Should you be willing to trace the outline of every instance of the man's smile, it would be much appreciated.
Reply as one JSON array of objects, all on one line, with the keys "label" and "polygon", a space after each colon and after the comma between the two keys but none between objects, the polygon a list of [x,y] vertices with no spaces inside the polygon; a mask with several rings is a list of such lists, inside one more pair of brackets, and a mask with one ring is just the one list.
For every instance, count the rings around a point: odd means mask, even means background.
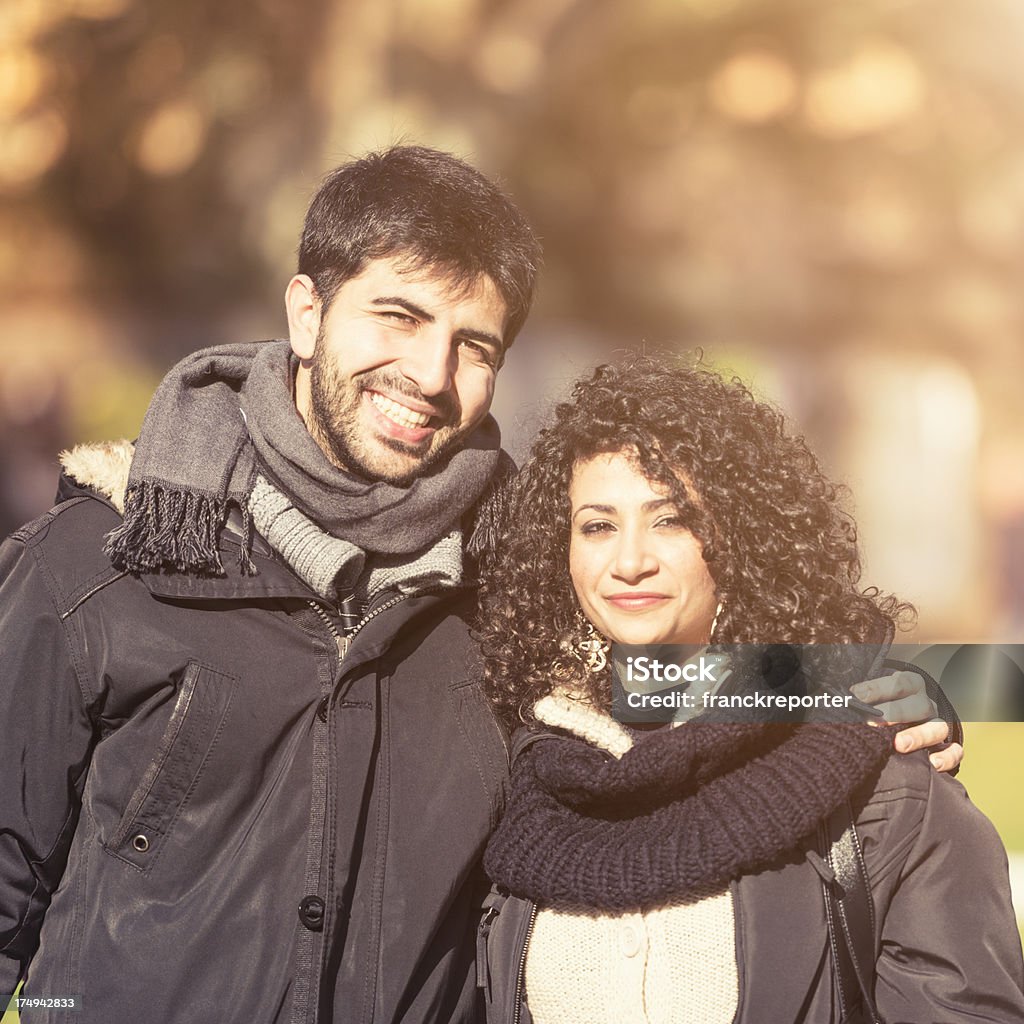
[{"label": "man's smile", "polygon": [[375,424],[381,440],[413,449],[422,448],[428,444],[443,424],[443,419],[411,408],[377,391],[365,390],[363,394],[371,417]]},{"label": "man's smile", "polygon": [[376,391],[367,391],[369,399],[379,411],[392,420],[402,426],[413,428],[426,426],[431,418],[431,414],[418,411]]}]

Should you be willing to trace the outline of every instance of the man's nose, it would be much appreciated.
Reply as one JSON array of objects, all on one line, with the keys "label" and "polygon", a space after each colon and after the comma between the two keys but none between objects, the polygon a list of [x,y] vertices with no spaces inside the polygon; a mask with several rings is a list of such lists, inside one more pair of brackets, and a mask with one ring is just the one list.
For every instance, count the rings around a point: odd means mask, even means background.
[{"label": "man's nose", "polygon": [[446,393],[451,389],[458,364],[458,350],[447,331],[438,326],[421,332],[411,341],[409,350],[401,362],[401,371],[406,378],[415,383],[421,393],[428,398]]},{"label": "man's nose", "polygon": [[659,565],[658,560],[648,541],[645,531],[625,529],[619,531],[612,574],[628,583],[634,583],[657,572]]}]

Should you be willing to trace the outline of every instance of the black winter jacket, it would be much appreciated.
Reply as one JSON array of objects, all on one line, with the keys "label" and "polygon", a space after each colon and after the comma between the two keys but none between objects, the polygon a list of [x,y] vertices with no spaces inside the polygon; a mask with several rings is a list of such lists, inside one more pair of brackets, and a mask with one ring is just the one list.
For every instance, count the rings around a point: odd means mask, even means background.
[{"label": "black winter jacket", "polygon": [[119,520],[114,508],[92,495],[68,500],[17,533],[0,548],[0,715],[0,993],[26,977],[24,996],[44,1000],[75,997],[76,1012],[23,1011],[23,1021],[69,1020],[81,1024],[178,1021],[258,1022],[469,1022],[475,1010],[472,936],[484,891],[478,859],[498,816],[507,764],[505,746],[478,685],[480,670],[465,620],[474,603],[469,590],[393,599],[372,610],[345,652],[327,608],[256,538],[257,576],[237,573],[237,543],[224,539],[224,579],[172,574],[128,575],[113,568],[102,552],[103,537]]},{"label": "black winter jacket", "polygon": [[[1024,1022],[1024,964],[1010,900],[1006,856],[995,830],[955,780],[934,771],[923,754],[891,756],[870,796],[860,802],[855,818],[871,883],[877,953],[874,998],[886,1024],[960,1024],[967,1021],[1009,1024]],[[739,998],[734,1024],[854,1024],[859,1015],[841,1022],[833,981],[821,878],[801,849],[756,873],[732,882]],[[535,905],[525,899],[492,892],[479,934],[478,980],[486,995],[488,1024],[532,1024],[522,980]],[[686,1020],[686,994],[681,992],[678,1019]]]}]

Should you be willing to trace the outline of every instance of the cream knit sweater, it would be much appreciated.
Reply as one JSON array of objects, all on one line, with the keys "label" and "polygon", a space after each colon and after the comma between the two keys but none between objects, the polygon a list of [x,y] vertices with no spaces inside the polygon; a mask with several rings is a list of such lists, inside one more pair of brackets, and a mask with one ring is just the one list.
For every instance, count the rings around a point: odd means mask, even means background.
[{"label": "cream knit sweater", "polygon": [[[736,1014],[738,994],[734,915],[731,891],[726,885],[644,913],[594,914],[548,909],[538,911],[528,948],[525,975],[526,998],[535,1024],[634,1024],[672,1024],[684,1020],[691,1024],[730,1024]],[[630,733],[613,718],[563,694],[552,694],[535,705],[536,718],[547,725],[565,729],[619,758],[634,745]]]}]

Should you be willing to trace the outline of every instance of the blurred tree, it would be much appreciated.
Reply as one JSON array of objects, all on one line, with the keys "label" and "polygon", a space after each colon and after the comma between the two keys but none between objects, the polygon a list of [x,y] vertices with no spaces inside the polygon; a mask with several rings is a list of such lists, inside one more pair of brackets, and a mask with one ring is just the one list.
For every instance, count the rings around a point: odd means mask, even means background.
[{"label": "blurred tree", "polygon": [[[196,0],[23,0],[0,8],[0,283],[0,356],[18,350],[33,379],[61,376],[66,440],[123,418],[125,433],[137,428],[144,381],[176,356],[204,344],[280,330],[280,288],[290,271],[301,213],[320,173],[357,152],[406,139],[453,149],[504,178],[543,234],[548,262],[532,328],[604,347],[646,340],[741,353],[746,365],[772,371],[828,448],[848,431],[856,397],[840,394],[851,356],[907,354],[913,367],[948,358],[965,369],[988,418],[1022,436],[1014,381],[1024,372],[1019,282],[1024,266],[1024,86],[1017,68],[1024,9],[1013,0],[951,5],[937,0],[401,0],[226,0],[213,6]],[[113,365],[130,367],[132,383],[93,403],[83,381],[100,381]],[[0,395],[17,394],[26,371],[7,369],[0,360]],[[25,401],[0,409],[0,427],[25,423]]]},{"label": "blurred tree", "polygon": [[[20,120],[44,114],[63,125],[60,156],[34,180],[8,184],[21,217],[42,217],[80,255],[75,290],[100,306],[112,305],[144,320],[147,345],[176,356],[217,331],[217,322],[243,305],[265,301],[269,271],[260,246],[261,211],[271,192],[308,165],[323,130],[316,105],[309,100],[311,66],[327,2],[305,0],[300,9],[279,0],[223,0],[216,4],[187,0],[166,4],[133,0],[53,0],[50,9],[24,21],[21,41],[12,46],[44,70],[42,83]],[[52,293],[53,283],[44,264],[31,277],[21,273],[19,284]]]}]

